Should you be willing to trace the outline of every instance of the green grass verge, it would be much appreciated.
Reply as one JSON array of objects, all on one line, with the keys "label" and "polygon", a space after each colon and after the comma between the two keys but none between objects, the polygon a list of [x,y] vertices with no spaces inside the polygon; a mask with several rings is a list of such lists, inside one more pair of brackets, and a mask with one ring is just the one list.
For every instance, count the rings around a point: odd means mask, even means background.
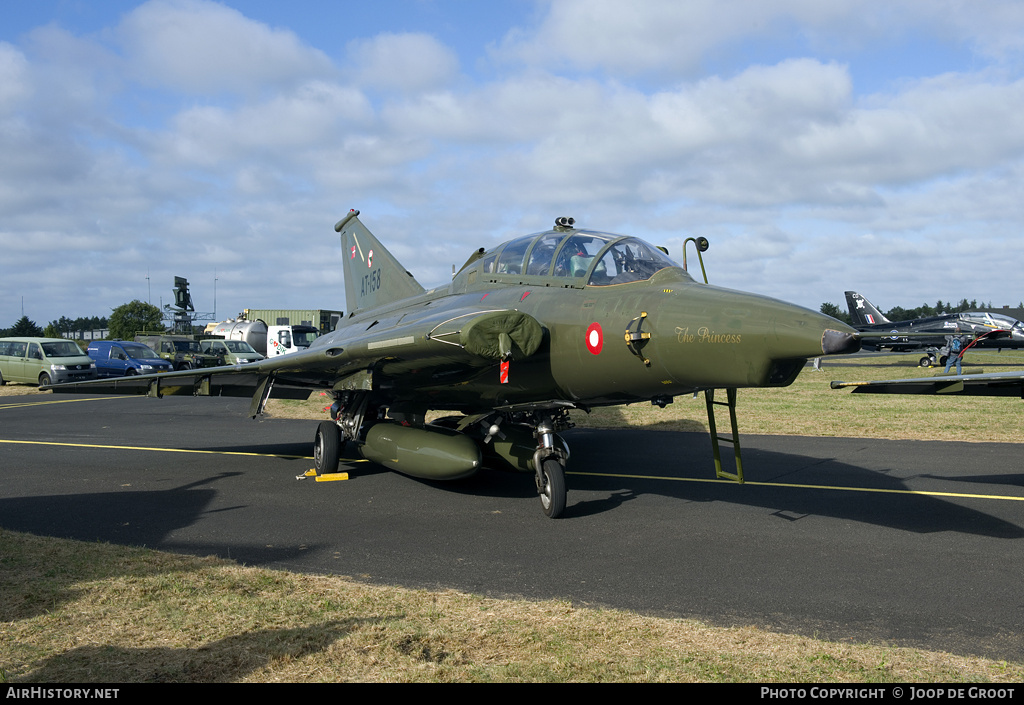
[{"label": "green grass verge", "polygon": [[0,683],[263,682],[563,682],[1018,682],[1024,678],[1024,665],[881,645],[838,644],[751,628],[712,628],[696,621],[645,617],[621,611],[578,608],[568,602],[499,600],[451,591],[433,592],[366,585],[341,577],[306,575],[246,567],[218,558],[194,558],[135,548],[40,537],[0,530]]}]

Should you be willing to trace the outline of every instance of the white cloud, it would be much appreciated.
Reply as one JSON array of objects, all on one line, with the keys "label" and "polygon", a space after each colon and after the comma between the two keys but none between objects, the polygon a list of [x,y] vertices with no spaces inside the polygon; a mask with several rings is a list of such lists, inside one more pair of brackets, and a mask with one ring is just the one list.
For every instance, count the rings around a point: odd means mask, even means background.
[{"label": "white cloud", "polygon": [[147,84],[167,87],[187,93],[209,93],[217,91],[245,92],[302,81],[332,73],[331,61],[322,52],[306,45],[290,30],[273,28],[247,18],[238,10],[203,0],[151,0],[129,13],[118,28],[117,34],[123,44],[130,69],[136,80]]},{"label": "white cloud", "polygon": [[217,170],[231,167],[239,162],[270,158],[277,162],[300,163],[308,152],[329,148],[352,129],[366,127],[372,117],[372,108],[362,94],[355,90],[324,81],[313,81],[299,85],[292,91],[277,93],[267,100],[230,108],[213,105],[201,105],[189,108],[175,115],[170,130],[156,138],[161,159],[187,166],[200,166]]},{"label": "white cloud", "polygon": [[10,114],[16,110],[24,98],[29,95],[31,90],[28,79],[28,63],[24,55],[13,46],[5,42],[0,42],[0,117]]},{"label": "white cloud", "polygon": [[800,0],[767,3],[759,0],[742,0],[726,3],[709,0],[647,0],[626,6],[617,0],[560,0],[549,3],[537,28],[513,28],[494,51],[497,58],[533,65],[565,65],[585,70],[597,69],[629,75],[651,72],[662,75],[691,75],[698,70],[708,54],[745,38],[759,38],[776,35],[798,23],[826,25],[854,14],[860,4],[843,0],[828,3]]},{"label": "white cloud", "polygon": [[420,33],[382,33],[371,38],[353,40],[348,45],[347,52],[354,69],[355,80],[360,85],[368,89],[396,90],[414,92],[433,90],[448,84],[458,75],[458,59],[454,52],[432,36]]},{"label": "white cloud", "polygon": [[624,7],[619,0],[548,0],[537,24],[512,28],[492,53],[501,61],[537,66],[597,70],[620,75],[694,76],[711,57],[739,49],[744,41],[805,43],[807,52],[852,51],[878,43],[896,42],[911,34],[924,33],[950,45],[964,43],[983,56],[1005,59],[1024,51],[1024,6],[1015,0],[834,0],[825,3],[818,0],[735,0],[725,3],[714,0],[646,0]]},{"label": "white cloud", "polygon": [[[909,252],[938,271],[967,260],[995,269],[1024,257],[1013,245],[1000,249],[1024,224],[1024,134],[1017,127],[1024,103],[1024,83],[1013,69],[1012,31],[1000,31],[990,16],[957,25],[967,6],[954,2],[918,29],[947,42],[972,42],[1000,60],[918,78],[891,76],[883,94],[857,94],[856,64],[808,53],[850,27],[844,42],[891,41],[925,13],[925,3],[901,2],[855,16],[853,3],[638,3],[625,14],[619,4],[555,2],[533,30],[510,33],[500,50],[508,61],[482,82],[462,73],[455,50],[426,32],[384,33],[351,40],[339,67],[290,29],[276,29],[212,2],[156,0],[137,7],[113,31],[77,35],[56,26],[37,28],[20,44],[0,43],[0,244],[16,257],[0,273],[7,301],[43,277],[67,282],[68,293],[36,318],[97,313],[145,293],[145,268],[161,292],[174,274],[189,276],[202,297],[218,267],[221,306],[342,306],[335,220],[351,207],[362,209],[365,221],[427,286],[442,283],[474,248],[549,226],[556,215],[575,216],[580,226],[634,233],[677,249],[685,234],[703,234],[713,239],[708,261],[712,282],[787,298],[814,307],[856,285],[893,305],[952,295],[998,299],[999,277],[936,280],[963,289],[936,293],[899,275],[898,259]],[[751,36],[762,38],[804,36],[806,41],[782,47],[778,61],[743,64],[717,75],[700,72],[704,59]],[[77,266],[50,263],[39,250],[71,252]],[[1008,6],[995,2],[1009,28],[1018,22]],[[285,273],[302,280],[269,290]]]}]

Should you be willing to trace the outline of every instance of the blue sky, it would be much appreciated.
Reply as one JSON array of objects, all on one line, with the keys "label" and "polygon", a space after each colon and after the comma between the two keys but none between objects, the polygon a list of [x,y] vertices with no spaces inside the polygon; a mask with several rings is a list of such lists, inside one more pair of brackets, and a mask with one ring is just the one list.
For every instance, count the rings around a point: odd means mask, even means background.
[{"label": "blue sky", "polygon": [[374,3],[171,0],[144,2],[41,0],[5,3],[0,37],[0,327],[10,326],[23,312],[41,325],[60,316],[102,315],[132,299],[169,302],[174,275],[188,277],[198,310],[217,312],[220,320],[247,308],[345,308],[335,221],[351,207],[426,287],[443,283],[475,248],[550,227],[556,216],[572,215],[582,227],[637,235],[668,247],[678,261],[684,237],[703,234],[712,241],[705,260],[712,283],[774,296],[816,309],[824,301],[844,305],[843,291],[855,288],[884,309],[962,297],[1014,307],[1024,298],[1018,272],[1024,262],[1024,129],[1024,4],[1012,1],[888,0],[686,2],[395,0]]}]

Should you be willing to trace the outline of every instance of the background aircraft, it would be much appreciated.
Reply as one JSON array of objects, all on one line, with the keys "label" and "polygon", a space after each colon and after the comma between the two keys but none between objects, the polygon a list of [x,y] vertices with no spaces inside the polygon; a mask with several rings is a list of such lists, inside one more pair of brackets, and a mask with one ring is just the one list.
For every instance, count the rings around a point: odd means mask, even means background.
[{"label": "background aircraft", "polygon": [[1024,347],[1024,323],[1004,315],[977,311],[945,314],[930,317],[894,322],[885,317],[873,304],[857,292],[847,290],[845,294],[853,327],[862,332],[862,344],[865,349],[887,349],[897,352],[922,350],[928,354],[920,360],[920,366],[945,365],[947,337],[954,334],[958,327],[961,335],[974,336],[975,340],[972,346],[992,348],[1015,348]]},{"label": "background aircraft", "polygon": [[[270,394],[307,397],[311,389],[327,389],[334,399],[329,418],[319,424],[313,444],[317,471],[336,472],[342,443],[352,443],[364,458],[409,475],[434,480],[459,479],[490,465],[532,474],[546,516],[557,517],[566,507],[565,467],[570,451],[557,432],[572,426],[568,411],[644,400],[664,407],[676,395],[705,391],[717,472],[742,482],[735,411],[737,387],[782,387],[792,383],[809,358],[859,350],[856,331],[831,317],[776,300],[698,283],[659,248],[632,237],[574,228],[573,219],[559,217],[553,230],[520,237],[488,251],[474,252],[449,284],[427,292],[351,211],[334,228],[340,233],[348,316],[335,332],[317,338],[306,351],[245,365],[136,377],[95,385],[61,385],[53,391],[217,395],[253,394],[251,413],[260,414]],[[714,407],[728,406],[738,472],[721,471]],[[714,390],[727,389],[727,402],[714,401]],[[430,410],[453,414],[427,423]]]}]

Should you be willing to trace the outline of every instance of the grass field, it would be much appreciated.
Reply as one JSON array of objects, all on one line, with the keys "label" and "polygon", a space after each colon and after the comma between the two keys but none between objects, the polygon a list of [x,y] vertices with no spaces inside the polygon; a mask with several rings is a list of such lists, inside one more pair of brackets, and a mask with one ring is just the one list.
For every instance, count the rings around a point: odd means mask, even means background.
[{"label": "grass field", "polygon": [[840,644],[746,628],[713,628],[695,621],[646,617],[621,611],[580,609],[567,602],[500,600],[450,591],[432,592],[366,585],[341,577],[297,574],[245,567],[217,558],[194,558],[135,548],[44,538],[0,530],[0,683],[269,682],[801,682],[1019,682],[1024,676],[1024,665],[879,645]]},{"label": "grass field", "polygon": [[[245,567],[217,558],[193,558],[134,548],[32,536],[0,529],[0,682],[292,682],[297,681],[460,682],[578,681],[585,682],[1021,682],[1024,665],[876,644],[839,644],[743,627],[722,630],[689,620],[664,619],[608,610],[579,609],[570,603],[499,600],[454,592],[429,592],[367,585],[346,577],[303,575]],[[789,389],[741,390],[738,407],[741,433],[1020,442],[1021,399],[858,395],[828,389],[829,379],[890,379],[935,373],[914,366],[915,357],[827,361],[823,372],[806,369]],[[634,426],[665,430],[701,430],[707,426],[703,397],[679,400],[665,409],[638,404],[574,415],[578,426]],[[324,399],[315,396],[309,402],[272,402],[272,415],[323,419]],[[1024,365],[1023,354],[976,353],[969,367],[996,371]],[[0,394],[38,393],[31,386],[7,385]]]}]

